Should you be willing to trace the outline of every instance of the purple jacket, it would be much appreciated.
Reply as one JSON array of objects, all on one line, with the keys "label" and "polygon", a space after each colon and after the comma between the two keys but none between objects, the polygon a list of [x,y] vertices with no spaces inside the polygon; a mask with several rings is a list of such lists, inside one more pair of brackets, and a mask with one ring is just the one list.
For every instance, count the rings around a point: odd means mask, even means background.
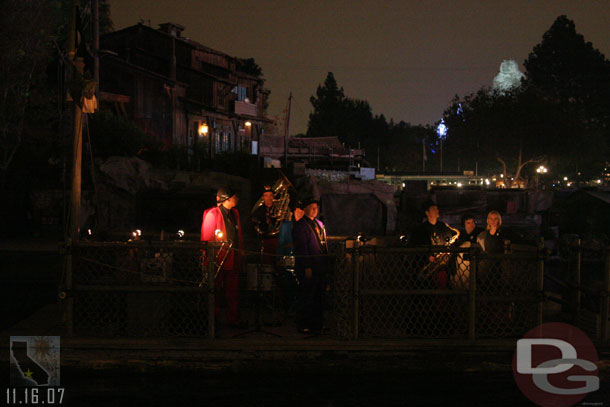
[{"label": "purple jacket", "polygon": [[323,223],[317,219],[313,219],[319,225],[324,242],[320,244],[312,227],[308,222],[307,218],[304,217],[294,224],[292,232],[293,241],[296,258],[296,271],[301,272],[308,268],[312,268],[312,270],[318,270],[322,272],[326,269],[327,260],[326,256],[314,256],[317,255],[324,255],[327,253],[326,236]]}]

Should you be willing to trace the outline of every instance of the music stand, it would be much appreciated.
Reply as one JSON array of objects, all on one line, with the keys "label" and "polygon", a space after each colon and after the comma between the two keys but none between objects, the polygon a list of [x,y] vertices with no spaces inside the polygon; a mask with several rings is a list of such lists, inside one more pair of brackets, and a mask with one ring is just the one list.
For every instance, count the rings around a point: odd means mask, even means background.
[{"label": "music stand", "polygon": [[[263,278],[263,274],[270,274],[272,287],[273,287],[273,272],[263,272],[262,262],[256,263],[256,285],[255,292],[256,290],[255,301],[255,322],[254,329],[248,330],[233,336],[235,338],[257,332],[265,333],[266,334],[277,337],[282,337],[281,335],[261,329],[263,325],[262,320],[262,307],[266,300],[264,295]],[[262,250],[261,252],[261,261],[262,259]]]}]

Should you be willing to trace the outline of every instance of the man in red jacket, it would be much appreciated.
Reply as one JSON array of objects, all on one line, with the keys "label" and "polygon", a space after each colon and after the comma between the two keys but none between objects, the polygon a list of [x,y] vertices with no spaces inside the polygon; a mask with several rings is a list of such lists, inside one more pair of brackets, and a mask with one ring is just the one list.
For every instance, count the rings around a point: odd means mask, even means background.
[{"label": "man in red jacket", "polygon": [[[239,213],[236,208],[239,198],[229,187],[220,187],[216,193],[217,206],[204,210],[201,232],[201,241],[214,242],[225,242],[222,250],[218,250],[215,257],[215,267],[223,263],[216,280],[216,292],[221,293],[223,286],[227,305],[226,319],[229,326],[236,326],[240,324],[239,315],[239,290],[240,252],[243,247],[243,239]],[[219,294],[216,298],[216,317],[220,315]],[[225,249],[232,243],[230,251]]]}]

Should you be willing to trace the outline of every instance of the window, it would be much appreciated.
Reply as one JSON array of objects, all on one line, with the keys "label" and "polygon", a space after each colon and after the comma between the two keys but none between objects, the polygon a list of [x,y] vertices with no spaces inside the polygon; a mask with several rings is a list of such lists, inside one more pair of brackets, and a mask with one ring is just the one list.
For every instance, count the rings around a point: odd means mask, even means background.
[{"label": "window", "polygon": [[247,88],[242,86],[237,85],[237,100],[239,101],[243,101],[247,96]]}]

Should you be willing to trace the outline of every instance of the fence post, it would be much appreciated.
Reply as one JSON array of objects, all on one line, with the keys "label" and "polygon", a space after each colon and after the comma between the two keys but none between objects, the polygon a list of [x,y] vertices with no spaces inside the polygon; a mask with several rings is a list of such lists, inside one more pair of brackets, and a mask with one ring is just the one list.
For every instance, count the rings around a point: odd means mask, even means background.
[{"label": "fence post", "polygon": [[581,270],[582,256],[581,241],[580,237],[577,241],[577,247],[576,270],[575,280],[576,288],[576,295],[575,302],[574,319],[577,323],[580,313],[581,303],[582,298],[581,283]]},{"label": "fence post", "polygon": [[205,249],[208,261],[207,267],[208,295],[208,339],[215,339],[215,311],[216,307],[215,302],[215,275],[214,264],[215,266],[214,257],[214,250],[211,248],[209,242]]},{"label": "fence post", "polygon": [[74,332],[73,317],[74,294],[72,290],[73,286],[73,244],[69,238],[66,246],[65,265],[65,282],[64,293],[59,294],[66,300],[64,318],[66,325],[66,332],[68,336],[73,336]]},{"label": "fence post", "polygon": [[359,338],[359,317],[360,287],[361,249],[357,248],[354,252],[354,262],[353,285],[353,335],[353,339],[356,340]]},{"label": "fence post", "polygon": [[604,283],[601,295],[601,308],[600,312],[601,322],[600,326],[601,334],[601,341],[603,342],[607,341],[608,337],[608,316],[610,301],[610,248],[606,248],[605,258],[604,277]]},{"label": "fence post", "polygon": [[476,339],[476,285],[477,277],[478,261],[478,257],[476,253],[476,249],[470,249],[471,258],[470,263],[469,288],[469,297],[468,320],[468,337],[471,341]]},{"label": "fence post", "polygon": [[541,325],[543,321],[544,303],[544,263],[545,251],[544,240],[542,237],[539,242],[538,253],[537,283],[536,291],[538,295],[537,310],[537,325]]}]

